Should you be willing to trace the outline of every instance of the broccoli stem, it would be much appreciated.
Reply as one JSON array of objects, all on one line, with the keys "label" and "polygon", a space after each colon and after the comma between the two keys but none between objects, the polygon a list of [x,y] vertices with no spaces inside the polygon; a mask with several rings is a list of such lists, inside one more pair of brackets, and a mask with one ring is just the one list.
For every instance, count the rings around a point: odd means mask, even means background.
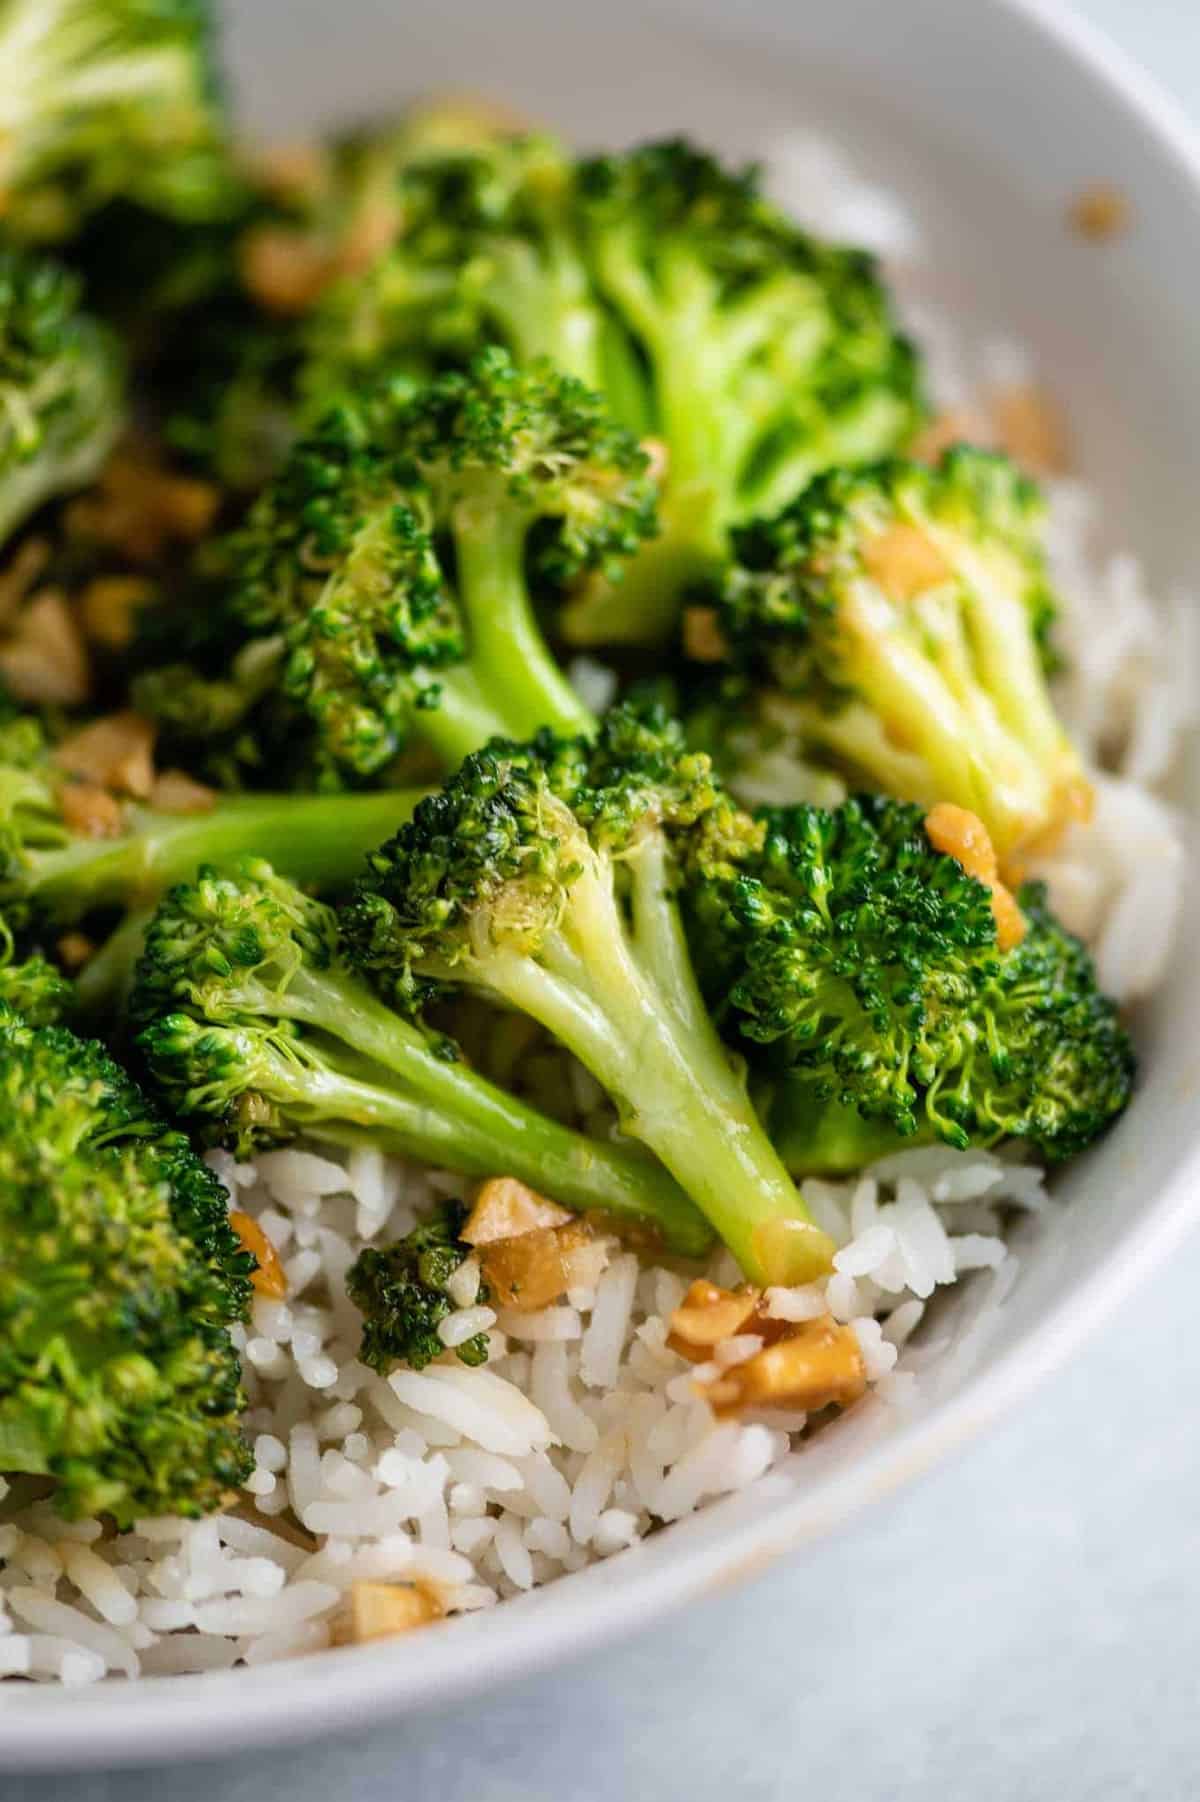
[{"label": "broccoli stem", "polygon": [[[344,1125],[373,1129],[403,1156],[437,1162],[472,1176],[513,1175],[573,1209],[598,1211],[655,1230],[668,1250],[686,1257],[704,1256],[713,1239],[705,1220],[663,1168],[638,1149],[595,1141],[542,1115],[491,1084],[459,1060],[439,1055],[424,1033],[405,1022],[360,985],[336,971],[323,972],[304,965],[283,988],[255,997],[265,1013],[291,1020],[320,1035],[309,1063],[280,1058],[280,1084],[290,1083],[288,1107],[305,1112],[307,1129],[334,1140],[345,1139]],[[352,1069],[345,1072],[335,1060],[339,1043],[357,1055]],[[390,1076],[400,1079],[403,1090],[388,1086]]]},{"label": "broccoli stem", "polygon": [[570,644],[581,646],[633,644],[644,646],[664,643],[670,636],[679,612],[681,594],[712,575],[720,566],[723,544],[716,494],[711,481],[684,488],[669,482],[659,502],[659,533],[647,542],[614,580],[599,574],[587,579],[561,612],[563,635]]},{"label": "broccoli stem", "polygon": [[544,1024],[589,1068],[618,1104],[625,1130],[649,1145],[705,1214],[753,1281],[768,1283],[801,1283],[828,1269],[834,1247],[813,1222],[755,1112],[741,1072],[735,1069],[713,1027],[696,984],[673,900],[663,844],[652,832],[630,853],[632,936],[626,928],[608,864],[585,851],[583,873],[572,883],[562,920],[544,941],[537,960],[504,945],[490,947],[473,967],[480,982]]},{"label": "broccoli stem", "polygon": [[116,904],[132,906],[153,900],[165,889],[192,876],[201,863],[219,863],[249,851],[275,863],[298,883],[323,883],[351,877],[366,854],[409,817],[420,796],[420,791],[387,790],[372,794],[299,797],[293,795],[233,796],[221,799],[210,814],[164,815],[145,808],[131,808],[126,835],[114,840],[76,838],[57,849],[32,853],[27,862],[27,881],[40,915],[53,923],[73,922],[95,907]]},{"label": "broccoli stem", "polygon": [[[454,510],[453,525],[458,590],[471,644],[471,666],[453,666],[435,675],[441,689],[441,705],[422,717],[423,732],[446,759],[455,764],[494,735],[525,739],[544,726],[566,735],[594,732],[595,720],[566,680],[546,645],[530,604],[525,573],[525,555],[530,519],[509,509],[462,504]],[[487,672],[486,686],[475,673],[479,668]]]}]

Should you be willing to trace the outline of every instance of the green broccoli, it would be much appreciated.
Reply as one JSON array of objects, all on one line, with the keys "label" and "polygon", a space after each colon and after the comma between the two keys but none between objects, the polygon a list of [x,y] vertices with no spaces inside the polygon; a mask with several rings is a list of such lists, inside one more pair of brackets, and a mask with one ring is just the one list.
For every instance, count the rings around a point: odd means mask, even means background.
[{"label": "green broccoli", "polygon": [[[359,1356],[366,1365],[385,1373],[399,1362],[419,1371],[446,1351],[437,1327],[457,1307],[446,1287],[472,1250],[459,1238],[467,1212],[460,1202],[445,1202],[426,1220],[396,1242],[384,1248],[367,1247],[347,1273],[347,1293],[363,1314],[363,1331]],[[487,1362],[488,1334],[481,1331],[454,1348],[457,1358],[470,1367]],[[490,1296],[486,1285],[481,1280],[472,1305],[486,1303]]]},{"label": "green broccoli", "polygon": [[624,1130],[654,1151],[721,1235],[753,1281],[797,1282],[826,1268],[833,1248],[813,1223],[750,1104],[741,1070],[722,1045],[693,973],[673,891],[699,840],[738,829],[703,757],[686,752],[679,729],[658,713],[618,707],[604,717],[595,743],[543,733],[527,744],[494,743],[468,760],[441,792],[420,803],[410,824],[369,860],[369,871],[340,915],[345,953],[397,1008],[414,1011],[439,994],[466,988],[538,1021],[588,1068],[616,1104]]},{"label": "green broccoli", "polygon": [[730,565],[710,596],[730,663],[728,719],[737,720],[741,706],[771,717],[800,752],[831,761],[857,781],[925,805],[949,800],[980,815],[1001,858],[1087,812],[1089,792],[1079,759],[1054,711],[1044,669],[1044,646],[1055,609],[1041,543],[1043,504],[1037,487],[1000,456],[959,446],[933,468],[897,460],[864,471],[825,473],[781,513],[734,532]]},{"label": "green broccoli", "polygon": [[80,310],[78,279],[52,262],[10,249],[0,249],[0,542],[8,538],[24,519],[50,498],[86,484],[98,473],[124,421],[124,382],[122,360],[115,340],[104,327]]},{"label": "green broccoli", "polygon": [[684,141],[671,140],[584,162],[577,183],[586,259],[601,300],[620,322],[648,375],[648,428],[665,447],[659,536],[616,587],[595,583],[581,593],[563,621],[574,642],[657,642],[669,636],[685,589],[720,563],[729,526],[783,505],[825,466],[865,462],[904,445],[922,418],[917,363],[911,346],[897,334],[872,258],[863,253],[829,246],[801,231],[762,198],[756,170],[732,172]]},{"label": "green broccoli", "polygon": [[582,586],[564,613],[564,630],[576,643],[653,643],[668,637],[684,590],[720,562],[727,526],[785,502],[822,466],[872,459],[905,443],[921,417],[915,357],[896,332],[871,259],[827,246],[797,229],[762,198],[754,171],[732,173],[687,143],[673,140],[577,164],[545,137],[525,137],[484,144],[465,154],[413,158],[397,184],[405,229],[372,267],[333,286],[314,310],[305,332],[306,364],[300,381],[316,399],[342,396],[385,365],[402,384],[462,361],[483,341],[502,342],[520,363],[542,355],[600,392],[626,428],[663,441],[661,535],[641,552],[618,585],[599,575]]},{"label": "green broccoli", "polygon": [[0,916],[0,1018],[16,1013],[31,1026],[57,1025],[73,1008],[73,986],[56,966],[37,954],[15,962],[12,935],[5,921]]},{"label": "green broccoli", "polygon": [[725,842],[687,889],[689,925],[714,1011],[778,1090],[766,1112],[781,1152],[792,1168],[851,1170],[907,1143],[941,1141],[960,1149],[1022,1138],[1053,1160],[1076,1155],[1112,1122],[1129,1100],[1134,1073],[1133,1053],[1113,1003],[1099,992],[1088,953],[1052,918],[1040,885],[1022,888],[1016,917],[1011,898],[930,842],[935,820],[913,804],[862,796],[830,812],[811,806],[765,810],[736,848]]},{"label": "green broccoli", "polygon": [[591,1139],[543,1116],[466,1068],[449,1041],[398,1016],[347,970],[339,958],[335,914],[258,860],[248,859],[224,872],[208,870],[169,891],[150,922],[129,1008],[139,1050],[169,1105],[180,1115],[218,1121],[218,1134],[243,1149],[301,1132],[345,1144],[367,1136],[397,1153],[474,1176],[513,1175],[573,1208],[594,1210],[650,1228],[675,1252],[699,1256],[712,1241],[706,1224],[664,1172],[637,1148]]},{"label": "green broccoli", "polygon": [[451,766],[494,734],[529,734],[545,723],[563,731],[587,730],[592,722],[542,640],[536,604],[556,598],[581,571],[617,569],[653,528],[653,504],[645,457],[629,434],[611,424],[590,390],[541,366],[518,372],[502,351],[482,352],[467,376],[449,375],[399,404],[386,386],[328,419],[320,432],[301,442],[226,549],[231,570],[230,631],[242,635],[224,677],[209,678],[177,665],[153,672],[134,687],[140,704],[177,735],[228,737],[236,726],[256,744],[255,722],[268,721],[296,746],[307,734],[319,786],[376,778],[413,735]]},{"label": "green broccoli", "polygon": [[503,343],[521,364],[546,356],[558,369],[605,393],[626,423],[636,429],[644,413],[639,399],[632,419],[617,403],[636,390],[641,377],[594,291],[578,242],[574,166],[563,148],[545,136],[524,136],[410,155],[395,174],[395,202],[404,227],[375,263],[334,283],[313,310],[302,335],[306,361],[299,381],[310,411],[357,392],[382,364],[413,384],[443,369],[465,365],[482,344]]},{"label": "green broccoli", "polygon": [[86,216],[114,199],[129,199],[150,211],[193,222],[225,214],[237,189],[230,165],[223,105],[212,52],[213,16],[208,0],[3,0],[0,10],[0,178],[6,230],[22,238],[44,241],[69,239]]},{"label": "green broccoli", "polygon": [[[128,909],[128,923],[115,931],[124,951],[111,965],[123,969],[139,939],[144,912],[169,885],[192,874],[199,864],[261,849],[306,883],[330,885],[349,882],[381,835],[409,816],[418,795],[400,790],[342,797],[265,794],[215,797],[210,811],[183,814],[158,811],[146,802],[100,795],[105,814],[73,823],[75,798],[89,795],[56,760],[55,749],[35,716],[18,714],[0,723],[0,910],[14,930],[42,932],[79,923],[98,910]],[[88,968],[80,985],[99,1001],[111,993]]]},{"label": "green broccoli", "polygon": [[212,1510],[250,1473],[253,1461],[236,1425],[245,1401],[228,1326],[246,1314],[252,1263],[229,1226],[224,1190],[179,1134],[164,1129],[102,1047],[54,1026],[34,1028],[9,1013],[0,1023],[0,1468],[55,1478],[57,1506],[68,1518],[110,1513],[122,1528],[144,1515],[193,1515]]}]

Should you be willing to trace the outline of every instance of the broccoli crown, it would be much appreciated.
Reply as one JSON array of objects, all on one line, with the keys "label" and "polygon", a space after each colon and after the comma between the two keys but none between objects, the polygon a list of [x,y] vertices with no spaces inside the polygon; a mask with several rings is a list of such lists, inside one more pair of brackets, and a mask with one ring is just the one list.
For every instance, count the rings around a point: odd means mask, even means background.
[{"label": "broccoli crown", "polygon": [[34,714],[19,714],[0,721],[0,903],[13,926],[25,925],[28,913],[27,888],[39,852],[57,850],[69,841],[70,835],[59,812],[57,784],[44,728]]},{"label": "broccoli crown", "polygon": [[265,1017],[264,996],[285,993],[303,965],[325,971],[333,961],[337,931],[331,910],[311,898],[260,860],[246,859],[232,872],[202,867],[192,881],[174,886],[166,895],[147,926],[130,1007],[130,1021],[156,1085],[177,1112],[219,1118],[223,1131],[244,1153],[273,1139],[282,1131],[277,1111],[266,1098],[277,1062],[297,1073],[317,1062],[307,1048],[301,1029],[282,1014]]},{"label": "broccoli crown", "polygon": [[15,1014],[32,1026],[56,1025],[71,1008],[74,994],[72,984],[55,966],[38,954],[14,962],[12,938],[2,918],[0,918],[0,1019]]},{"label": "broccoli crown", "polygon": [[948,799],[980,815],[1002,855],[1087,810],[1087,789],[1078,760],[1054,712],[1045,676],[1047,635],[1056,609],[1042,548],[1043,501],[1038,488],[1000,455],[957,446],[934,468],[896,460],[862,470],[826,472],[781,513],[735,530],[729,567],[709,594],[732,671],[725,693],[731,715],[772,695],[769,708],[797,746],[888,792],[923,804]]},{"label": "broccoli crown", "polygon": [[1019,944],[1000,950],[991,892],[951,857],[932,848],[921,808],[881,797],[858,797],[829,812],[812,806],[762,810],[758,835],[710,860],[689,890],[690,917],[715,1007],[751,1046],[764,1046],[768,1067],[791,1068],[811,1079],[813,1093],[909,1135],[921,1133],[960,1147],[1012,1137],[1032,1140],[1051,1158],[1069,1157],[1086,1146],[1127,1105],[1134,1073],[1133,1051],[1113,1004],[1099,992],[1087,951],[1053,920],[1040,885],[1025,886],[1019,897],[1026,930]]},{"label": "broccoli crown", "polygon": [[4,1022],[5,1057],[0,1060],[0,1111],[15,1132],[65,1160],[127,1145],[133,1146],[142,1162],[169,1191],[171,1217],[176,1231],[189,1241],[211,1275],[222,1318],[231,1320],[245,1315],[254,1263],[229,1225],[225,1190],[217,1178],[191,1151],[185,1135],[165,1127],[140,1089],[98,1041],[82,1039],[64,1027],[48,1026],[34,1029],[11,1016]]},{"label": "broccoli crown", "polygon": [[95,475],[111,447],[123,416],[123,368],[116,342],[104,327],[79,309],[80,287],[76,278],[55,263],[19,251],[0,249],[0,484],[0,537],[7,537],[17,524],[52,495],[86,483]]},{"label": "broccoli crown", "polygon": [[7,0],[0,21],[0,67],[4,72],[2,107],[5,127],[0,162],[6,228],[23,237],[45,241],[69,238],[85,217],[107,202],[121,198],[182,221],[199,221],[225,215],[238,193],[226,147],[223,103],[213,55],[214,19],[210,0]]},{"label": "broccoli crown", "polygon": [[[347,1274],[347,1291],[364,1318],[359,1358],[380,1373],[401,1362],[419,1371],[446,1351],[437,1327],[457,1306],[448,1293],[447,1284],[472,1251],[459,1237],[466,1217],[466,1208],[460,1202],[443,1202],[432,1216],[387,1248],[365,1248]],[[488,1334],[484,1330],[454,1348],[456,1356],[469,1367],[487,1363]],[[474,1301],[487,1302],[488,1288],[481,1281]]]},{"label": "broccoli crown", "polygon": [[225,550],[232,576],[229,614],[242,642],[225,670],[216,675],[169,666],[138,686],[139,701],[179,732],[245,732],[307,733],[318,781],[328,786],[370,780],[416,735],[453,763],[493,734],[531,730],[543,723],[582,727],[590,723],[541,638],[535,605],[559,594],[584,569],[613,569],[653,530],[653,499],[643,452],[581,384],[539,365],[520,372],[500,350],[482,352],[466,375],[447,375],[405,402],[386,381],[299,443]]},{"label": "broccoli crown", "polygon": [[368,861],[368,871],[339,915],[344,953],[397,1008],[410,1011],[461,985],[537,1020],[585,1065],[613,1100],[625,1131],[652,1150],[756,1281],[802,1281],[828,1267],[832,1246],[814,1225],[749,1102],[742,1071],[722,1045],[692,969],[674,894],[693,858],[714,862],[740,841],[744,826],[712,777],[708,758],[688,750],[679,727],[658,710],[620,705],[603,718],[594,741],[542,732],[527,742],[495,741],[468,759],[440,792],[420,803],[409,825]]},{"label": "broccoli crown", "polygon": [[216,1508],[253,1466],[236,1424],[244,1402],[237,1359],[226,1326],[246,1311],[251,1263],[229,1228],[222,1188],[177,1134],[166,1132],[150,1117],[138,1091],[100,1047],[56,1027],[33,1028],[10,1015],[0,1022],[0,1469],[52,1475],[57,1481],[57,1506],[70,1517],[110,1512],[123,1527],[142,1514],[196,1514]]},{"label": "broccoli crown", "polygon": [[440,371],[464,367],[488,341],[504,343],[522,363],[546,354],[561,369],[599,386],[602,374],[596,348],[599,319],[572,233],[573,167],[562,149],[549,138],[536,135],[500,137],[493,133],[461,145],[411,142],[404,135],[393,163],[391,201],[402,227],[374,263],[335,282],[314,309],[304,329],[305,362],[300,385],[309,411],[358,390],[383,365],[412,385]]},{"label": "broccoli crown", "polygon": [[572,890],[600,854],[616,868],[643,834],[687,834],[722,800],[706,756],[688,751],[680,727],[659,708],[618,705],[605,716],[594,741],[542,732],[526,743],[495,741],[468,759],[443,788],[420,802],[409,825],[368,859],[368,873],[341,914],[342,945],[398,1005],[418,1006],[439,990],[419,973],[436,966],[452,977],[456,965],[477,965],[489,946],[505,945],[534,957],[559,927]]}]

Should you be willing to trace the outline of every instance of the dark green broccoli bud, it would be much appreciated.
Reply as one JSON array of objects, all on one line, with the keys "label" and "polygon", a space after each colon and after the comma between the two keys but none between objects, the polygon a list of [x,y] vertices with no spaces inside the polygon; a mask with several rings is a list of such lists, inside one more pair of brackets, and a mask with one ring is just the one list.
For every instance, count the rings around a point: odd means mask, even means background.
[{"label": "dark green broccoli bud", "polygon": [[592,721],[545,646],[537,618],[538,601],[554,602],[583,570],[615,571],[653,528],[652,490],[643,453],[583,385],[540,366],[519,372],[501,351],[481,353],[466,376],[445,376],[404,403],[387,386],[330,418],[316,435],[301,442],[226,549],[233,576],[230,609],[244,637],[225,673],[209,679],[170,668],[136,688],[140,702],[184,736],[192,724],[226,735],[240,722],[253,741],[255,719],[265,711],[291,708],[292,738],[307,732],[326,785],[370,779],[415,736],[451,765],[493,735],[528,734],[544,723],[563,731],[588,730]]},{"label": "dark green broccoli bud", "polygon": [[124,420],[123,367],[116,343],[105,328],[79,309],[79,281],[56,264],[15,251],[0,251],[0,542],[50,497],[84,485],[98,473]]},{"label": "dark green broccoli bud", "polygon": [[476,1176],[513,1175],[573,1209],[596,1210],[651,1230],[673,1251],[700,1256],[712,1241],[705,1223],[666,1174],[637,1148],[602,1142],[561,1126],[470,1071],[447,1040],[397,1015],[344,967],[339,958],[335,914],[255,859],[221,872],[207,870],[167,893],[149,925],[129,1007],[138,1045],[155,1082],[175,1113],[211,1123],[216,1134],[242,1151],[301,1133],[343,1144],[368,1137],[402,1155]]},{"label": "dark green broccoli bud", "polygon": [[576,642],[656,642],[668,637],[685,589],[720,563],[729,526],[783,505],[825,466],[861,463],[897,449],[911,436],[922,415],[916,357],[897,329],[871,257],[828,245],[799,230],[763,198],[755,169],[731,171],[684,141],[671,140],[584,162],[578,174],[578,204],[585,252],[595,287],[623,328],[648,375],[648,428],[665,445],[660,534],[617,587],[591,584],[566,615],[565,629]]},{"label": "dark green broccoli bud", "polygon": [[934,468],[896,460],[862,472],[830,471],[775,518],[755,522],[733,533],[731,561],[712,598],[733,668],[733,711],[741,693],[757,711],[769,710],[799,749],[833,761],[854,779],[924,805],[950,800],[982,818],[1001,857],[1088,812],[1089,792],[1078,757],[1056,715],[1043,670],[1042,643],[1054,605],[1042,547],[1043,505],[1039,490],[1003,457],[960,446]]},{"label": "dark green broccoli bud", "polygon": [[679,729],[660,714],[619,707],[604,718],[595,743],[543,733],[523,745],[496,741],[468,760],[441,792],[420,803],[409,826],[369,860],[369,873],[340,914],[346,953],[392,1003],[412,1011],[437,994],[466,988],[536,1020],[589,1069],[616,1104],[624,1130],[654,1150],[755,1280],[797,1281],[827,1266],[832,1247],[814,1226],[749,1102],[743,1075],[722,1044],[697,986],[673,893],[696,843],[737,838],[736,816],[712,779],[707,759],[686,751]]},{"label": "dark green broccoli bud", "polygon": [[0,724],[0,907],[13,927],[74,925],[95,909],[116,906],[142,910],[169,886],[192,873],[201,862],[226,859],[256,849],[267,852],[303,882],[328,885],[348,882],[380,836],[408,816],[418,796],[413,790],[338,797],[260,794],[216,797],[210,810],[184,814],[163,812],[136,800],[115,803],[114,835],[97,837],[68,823],[73,782],[34,715],[20,715]]},{"label": "dark green broccoli bud", "polygon": [[[387,1248],[365,1248],[347,1274],[347,1294],[364,1315],[360,1359],[383,1374],[400,1362],[420,1371],[446,1351],[436,1329],[457,1306],[448,1293],[448,1282],[472,1252],[459,1238],[467,1213],[460,1202],[445,1202],[427,1220]],[[469,1367],[487,1363],[488,1334],[482,1331],[454,1348],[456,1357]],[[477,1305],[488,1301],[488,1288],[481,1282],[474,1300]]]},{"label": "dark green broccoli bud", "polygon": [[47,241],[68,239],[87,215],[116,198],[181,220],[197,221],[225,215],[238,188],[231,174],[222,101],[212,53],[213,17],[208,0],[8,0],[0,17],[0,68],[4,73],[0,175],[6,230],[23,238]]},{"label": "dark green broccoli bud", "polygon": [[1133,1053],[1113,1003],[1099,992],[1088,952],[1054,921],[1039,885],[1028,885],[1018,896],[1025,925],[999,935],[996,895],[954,857],[933,847],[921,808],[880,797],[862,797],[829,812],[810,806],[762,811],[758,839],[723,847],[688,889],[691,924],[714,1008],[769,1073],[787,1075],[769,1118],[793,1168],[854,1168],[884,1151],[879,1127],[889,1128],[897,1145],[915,1138],[986,1147],[1008,1138],[1028,1140],[1050,1159],[1075,1155],[1111,1123],[1129,1100],[1134,1072]]},{"label": "dark green broccoli bud", "polygon": [[228,1225],[224,1191],[179,1135],[161,1128],[135,1087],[101,1047],[56,1027],[32,1028],[9,1015],[0,1026],[0,1470],[54,1477],[57,1507],[69,1517],[111,1514],[122,1528],[141,1515],[197,1515],[217,1508],[254,1464],[236,1424],[243,1405],[238,1360],[226,1329],[246,1312],[252,1263]]},{"label": "dark green broccoli bud", "polygon": [[175,321],[151,375],[166,444],[190,466],[241,496],[256,493],[278,472],[296,435],[295,381],[299,355],[294,325],[259,314],[240,294],[215,302],[209,301]]},{"label": "dark green broccoli bud", "polygon": [[249,1280],[254,1264],[229,1225],[225,1191],[215,1175],[195,1156],[183,1134],[166,1128],[140,1088],[98,1041],[81,1038],[61,1026],[34,1028],[11,1013],[3,1020],[5,1056],[0,1059],[0,1114],[16,1134],[26,1137],[46,1154],[64,1160],[132,1144],[144,1168],[169,1187],[169,1210],[174,1228],[202,1258],[220,1292],[221,1317],[231,1320],[245,1317],[250,1295]]},{"label": "dark green broccoli bud", "polygon": [[0,916],[0,1018],[15,1014],[32,1026],[56,1025],[73,1008],[74,995],[72,984],[58,968],[38,954],[16,960],[13,936],[4,919]]}]

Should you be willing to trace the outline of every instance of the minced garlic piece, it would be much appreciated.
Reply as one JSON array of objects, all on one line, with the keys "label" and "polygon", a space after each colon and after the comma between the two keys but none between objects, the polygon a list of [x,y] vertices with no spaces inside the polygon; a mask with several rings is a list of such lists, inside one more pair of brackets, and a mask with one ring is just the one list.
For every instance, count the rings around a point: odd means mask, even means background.
[{"label": "minced garlic piece", "polygon": [[704,605],[690,605],[684,608],[682,615],[682,641],[685,654],[691,661],[703,663],[720,663],[729,657],[729,646],[721,630],[716,608]]},{"label": "minced garlic piece", "polygon": [[104,788],[90,783],[65,783],[59,796],[59,810],[64,823],[75,833],[85,837],[100,838],[120,836],[124,828],[124,816],[120,802]]},{"label": "minced garlic piece", "polygon": [[977,815],[952,803],[938,803],[927,815],[924,822],[927,838],[936,850],[954,857],[968,875],[973,876],[990,891],[999,949],[1006,951],[1021,943],[1027,930],[1027,924],[1014,896],[1000,878],[996,853],[987,829]]},{"label": "minced garlic piece", "polygon": [[79,706],[87,699],[91,684],[89,659],[79,628],[64,596],[56,589],[47,589],[33,597],[14,619],[11,636],[0,647],[0,676],[15,699],[33,705]]},{"label": "minced garlic piece", "polygon": [[155,728],[152,722],[129,709],[96,720],[64,739],[55,749],[54,758],[60,767],[85,780],[117,793],[144,799],[150,796],[155,782],[153,759]]},{"label": "minced garlic piece", "polygon": [[862,1396],[866,1388],[865,1364],[853,1327],[837,1323],[830,1314],[795,1325],[773,1343],[700,1388],[719,1417],[750,1408],[780,1406],[814,1413],[832,1405],[848,1407]]},{"label": "minced garlic piece", "polygon": [[540,1229],[553,1228],[567,1224],[573,1218],[568,1211],[541,1196],[513,1177],[495,1177],[482,1183],[460,1236],[465,1243],[476,1246],[486,1245]]},{"label": "minced garlic piece", "polygon": [[80,596],[79,609],[84,631],[89,640],[115,650],[124,649],[133,639],[138,612],[148,604],[153,593],[152,585],[144,577],[129,575],[113,575],[94,578],[84,588]]},{"label": "minced garlic piece", "polygon": [[1033,383],[1020,383],[994,390],[988,399],[1000,447],[1027,471],[1039,476],[1060,475],[1069,469],[1071,461],[1066,423],[1061,411],[1045,391]]},{"label": "minced garlic piece", "polygon": [[277,1250],[258,1222],[242,1210],[232,1210],[229,1215],[230,1225],[244,1248],[255,1257],[258,1265],[251,1278],[252,1285],[258,1293],[275,1300],[282,1300],[288,1294],[288,1284]]},{"label": "minced garlic piece", "polygon": [[1097,183],[1084,189],[1072,200],[1067,213],[1068,223],[1077,234],[1092,243],[1108,243],[1127,232],[1132,221],[1132,206],[1127,195],[1111,184]]},{"label": "minced garlic piece", "polygon": [[935,543],[916,526],[896,522],[868,541],[863,550],[863,561],[870,576],[893,599],[904,603],[947,580],[953,573],[946,559]]},{"label": "minced garlic piece", "polygon": [[572,1219],[567,1225],[540,1228],[489,1244],[480,1259],[483,1277],[499,1305],[520,1312],[535,1312],[552,1303],[586,1277],[583,1253],[590,1250],[593,1235],[584,1220]]},{"label": "minced garlic piece", "polygon": [[216,802],[216,794],[214,790],[196,781],[184,772],[177,769],[169,769],[157,775],[150,796],[150,803],[154,809],[165,814],[192,815],[211,812]]},{"label": "minced garlic piece", "polygon": [[432,1589],[422,1583],[390,1583],[374,1581],[357,1581],[351,1587],[351,1628],[354,1642],[359,1644],[405,1633],[443,1618],[445,1613],[444,1604]]},{"label": "minced garlic piece", "polygon": [[667,1347],[692,1362],[704,1362],[720,1342],[737,1334],[754,1316],[760,1300],[760,1291],[749,1286],[735,1291],[727,1290],[705,1279],[698,1279],[692,1283],[682,1304],[671,1313]]}]

